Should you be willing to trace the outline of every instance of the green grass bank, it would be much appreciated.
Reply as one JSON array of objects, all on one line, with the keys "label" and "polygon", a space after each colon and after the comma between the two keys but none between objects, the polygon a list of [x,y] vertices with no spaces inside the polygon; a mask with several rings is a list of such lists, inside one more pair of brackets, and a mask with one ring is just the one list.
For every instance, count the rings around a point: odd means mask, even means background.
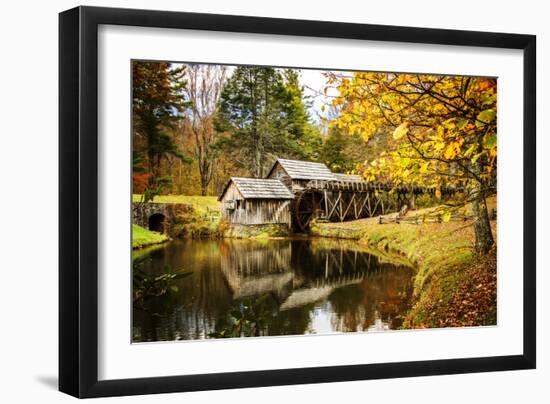
[{"label": "green grass bank", "polygon": [[[204,213],[214,210],[219,211],[221,205],[216,196],[176,195],[159,195],[154,198],[153,203],[178,203],[191,205],[197,212]],[[133,194],[133,202],[140,202],[142,195],[138,194]]]},{"label": "green grass bank", "polygon": [[133,223],[132,228],[132,245],[133,249],[140,249],[145,247],[162,243],[168,240],[168,238],[166,235],[148,230]]}]

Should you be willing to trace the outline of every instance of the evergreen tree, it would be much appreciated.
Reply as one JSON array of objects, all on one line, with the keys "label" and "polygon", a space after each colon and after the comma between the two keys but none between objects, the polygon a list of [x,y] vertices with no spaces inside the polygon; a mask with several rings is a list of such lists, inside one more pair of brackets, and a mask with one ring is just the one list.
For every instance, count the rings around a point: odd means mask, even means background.
[{"label": "evergreen tree", "polygon": [[315,151],[321,144],[320,135],[310,123],[297,72],[289,69],[282,71],[274,68],[252,67],[238,67],[228,81],[222,93],[218,110],[217,129],[227,133],[219,145],[253,176],[262,177],[266,174],[275,157],[315,158]]},{"label": "evergreen tree", "polygon": [[309,160],[318,160],[320,156],[320,150],[322,146],[322,138],[319,129],[315,125],[310,122],[310,117],[307,108],[310,108],[310,102],[305,96],[302,87],[299,82],[299,72],[293,69],[287,69],[284,71],[286,94],[286,104],[288,140],[286,144],[286,149],[281,152],[283,157],[295,158]]},{"label": "evergreen tree", "polygon": [[170,155],[175,156],[183,161],[187,160],[179,151],[172,137],[168,134],[167,129],[172,127],[176,121],[183,119],[182,113],[188,105],[183,98],[182,92],[186,84],[183,78],[184,68],[172,68],[171,63],[145,62],[133,62],[133,131],[134,149],[137,153],[137,158],[146,158],[146,166],[148,177],[148,188],[156,189],[160,183],[166,183],[158,180],[161,178],[161,163],[164,158]]},{"label": "evergreen tree", "polygon": [[334,172],[345,173],[356,172],[360,166],[364,161],[378,156],[381,145],[385,144],[385,137],[382,135],[373,137],[366,145],[361,137],[352,135],[339,128],[330,127],[320,150],[319,161],[324,163]]},{"label": "evergreen tree", "polygon": [[341,130],[331,128],[328,133],[321,150],[321,161],[327,165],[331,171],[338,172],[342,172],[353,169],[355,167],[347,167],[351,163],[345,155],[345,151],[351,138],[347,135],[344,135]]}]

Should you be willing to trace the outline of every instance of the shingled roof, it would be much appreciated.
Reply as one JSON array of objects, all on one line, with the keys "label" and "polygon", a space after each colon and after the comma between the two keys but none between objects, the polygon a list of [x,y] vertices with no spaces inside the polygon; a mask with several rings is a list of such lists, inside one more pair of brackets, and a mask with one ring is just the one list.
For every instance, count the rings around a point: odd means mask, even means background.
[{"label": "shingled roof", "polygon": [[321,163],[312,162],[296,160],[282,159],[278,158],[270,172],[274,169],[278,162],[292,179],[303,180],[335,180],[334,175],[325,164]]},{"label": "shingled roof", "polygon": [[225,193],[230,183],[233,182],[241,194],[246,199],[293,199],[294,195],[289,190],[282,182],[276,179],[263,179],[236,177],[231,177],[219,198],[220,200]]}]

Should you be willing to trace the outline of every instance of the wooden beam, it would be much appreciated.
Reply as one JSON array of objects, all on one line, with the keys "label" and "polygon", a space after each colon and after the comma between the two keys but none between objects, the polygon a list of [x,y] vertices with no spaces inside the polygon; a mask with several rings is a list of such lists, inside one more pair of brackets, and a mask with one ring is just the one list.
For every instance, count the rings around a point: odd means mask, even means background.
[{"label": "wooden beam", "polygon": [[367,201],[368,213],[368,217],[373,217],[373,213],[371,203],[371,199],[374,198],[374,194],[373,192],[369,192]]},{"label": "wooden beam", "polygon": [[375,194],[374,193],[374,197],[376,202],[373,208],[373,215],[376,214],[376,210],[378,207],[381,201],[381,198]]},{"label": "wooden beam", "polygon": [[343,207],[342,205],[343,201],[341,197],[343,192],[339,191],[339,201],[340,199],[339,206],[339,213],[340,221],[343,222],[344,216],[342,215],[343,211]]},{"label": "wooden beam", "polygon": [[339,201],[340,197],[341,199],[341,194],[339,191],[338,196],[334,202],[333,206],[329,214],[327,219],[330,220],[338,205]]},{"label": "wooden beam", "polygon": [[352,205],[352,203],[355,199],[355,193],[352,193],[352,196],[345,211],[343,215],[344,219],[346,217]]},{"label": "wooden beam", "polygon": [[369,204],[369,211],[370,209],[370,204],[369,199],[370,201],[370,197],[369,193],[366,193],[365,196],[365,198],[360,206],[359,212],[358,213],[359,217],[360,217],[364,208],[367,203]]}]

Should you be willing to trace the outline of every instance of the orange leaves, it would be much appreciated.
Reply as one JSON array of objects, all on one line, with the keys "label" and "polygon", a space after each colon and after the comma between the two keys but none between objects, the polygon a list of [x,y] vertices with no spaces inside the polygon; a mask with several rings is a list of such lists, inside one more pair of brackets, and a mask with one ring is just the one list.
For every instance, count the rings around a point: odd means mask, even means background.
[{"label": "orange leaves", "polygon": [[477,88],[478,90],[483,91],[489,88],[489,84],[488,80],[480,80],[479,82],[478,80]]},{"label": "orange leaves", "polygon": [[142,172],[144,173],[134,173],[132,177],[133,187],[132,193],[142,194],[146,190],[150,174],[146,172]]},{"label": "orange leaves", "polygon": [[496,88],[496,79],[491,79],[479,78],[475,81],[477,81],[476,86],[476,90],[481,92],[494,89]]}]

